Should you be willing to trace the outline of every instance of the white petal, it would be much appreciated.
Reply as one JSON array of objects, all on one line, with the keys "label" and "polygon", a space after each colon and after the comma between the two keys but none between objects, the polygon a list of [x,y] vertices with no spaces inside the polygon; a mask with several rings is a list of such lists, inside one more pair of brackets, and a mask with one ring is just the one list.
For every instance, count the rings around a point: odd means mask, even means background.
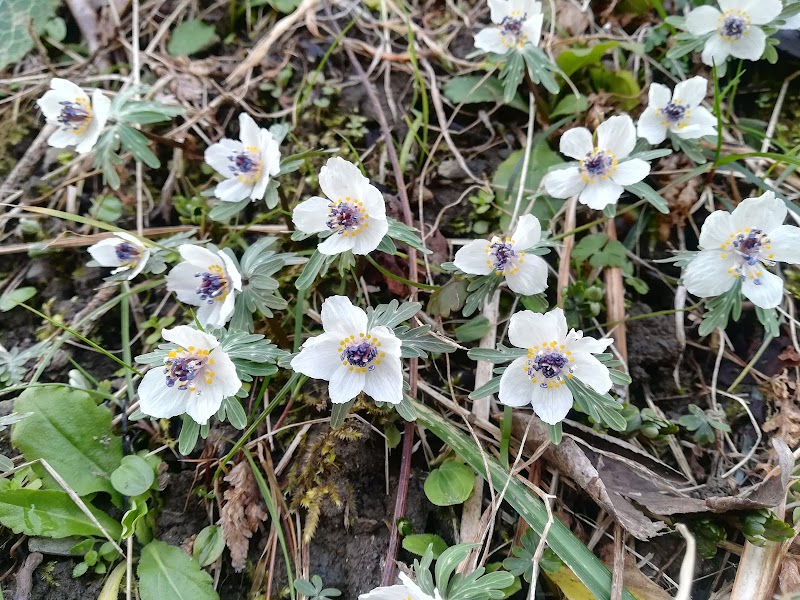
[{"label": "white petal", "polygon": [[223,181],[216,186],[214,190],[215,196],[224,202],[239,202],[249,197],[252,192],[253,186],[249,184],[240,181],[235,177]]},{"label": "white petal", "polygon": [[595,210],[603,210],[607,205],[616,203],[623,192],[623,187],[610,179],[588,184],[580,194],[578,199],[580,203],[584,204]]},{"label": "white petal", "polygon": [[685,26],[688,32],[696,36],[699,36],[708,33],[717,29],[719,19],[721,15],[720,11],[713,7],[709,6],[701,6],[691,11],[686,17]]},{"label": "white petal", "polygon": [[619,163],[616,169],[611,176],[612,181],[623,186],[633,184],[643,180],[650,172],[651,167],[649,163],[640,159],[629,159]]},{"label": "white petal", "polygon": [[409,592],[407,587],[403,585],[393,585],[395,586],[383,587],[378,587],[367,593],[359,595],[358,600],[408,600],[409,596]]},{"label": "white petal", "polygon": [[337,334],[342,338],[361,333],[366,333],[367,321],[367,315],[361,308],[354,306],[348,297],[342,296],[331,296],[324,301],[321,310],[321,318],[323,327],[325,331]]},{"label": "white petal", "polygon": [[229,279],[232,289],[240,292],[242,288],[242,280],[241,275],[232,259],[230,257],[226,252],[220,251],[218,255],[221,260],[225,273]]},{"label": "white petal", "polygon": [[754,61],[760,59],[764,51],[766,44],[766,35],[759,27],[751,26],[741,38],[730,43],[730,54],[737,58]]},{"label": "white petal", "polygon": [[550,172],[545,176],[544,183],[546,189],[549,195],[555,198],[569,198],[579,194],[586,186],[586,184],[580,175],[580,171],[578,167],[567,167],[569,168],[555,170]]},{"label": "white petal", "polygon": [[335,201],[344,199],[349,196],[354,197],[360,183],[365,179],[358,167],[352,163],[339,157],[333,157],[327,161],[326,165],[320,170],[319,179],[319,185],[325,195],[330,199]]},{"label": "white petal", "polygon": [[[429,595],[425,594],[415,582],[403,572],[399,572],[398,577],[408,590],[412,597],[412,600],[434,600]],[[514,0],[510,1],[514,3]],[[438,595],[438,592],[434,592]]]},{"label": "white petal", "polygon": [[770,249],[763,251],[769,255],[768,259],[793,264],[800,264],[800,228],[789,225],[782,225],[770,231],[768,236],[769,240]]},{"label": "white petal", "polygon": [[537,385],[532,382],[527,373],[527,358],[521,357],[514,360],[506,369],[501,376],[498,398],[502,404],[514,407],[520,407],[530,405],[534,389]]},{"label": "white petal", "polygon": [[567,131],[561,136],[559,144],[559,149],[561,153],[571,158],[579,160],[583,158],[594,149],[594,145],[592,135],[589,130],[583,127],[577,127]]},{"label": "white petal", "polygon": [[166,380],[162,367],[154,367],[144,375],[138,387],[139,407],[143,413],[156,418],[170,418],[184,413],[191,394],[188,390],[182,391],[175,387],[169,388],[166,384]]},{"label": "white petal", "polygon": [[729,235],[734,232],[734,227],[731,221],[731,214],[726,211],[719,210],[712,213],[706,218],[702,226],[699,241],[699,247],[702,249],[720,249],[730,241]]},{"label": "white petal", "polygon": [[783,9],[783,3],[779,0],[747,0],[744,4],[742,10],[747,13],[754,25],[764,25],[770,23],[780,14]]},{"label": "white petal", "polygon": [[671,100],[672,94],[669,88],[664,85],[657,83],[651,83],[648,94],[648,108],[653,108],[655,109],[662,108],[668,104]]},{"label": "white petal", "polygon": [[147,249],[143,249],[135,266],[127,276],[128,280],[132,280],[142,272],[145,267],[150,256],[150,251]]},{"label": "white petal", "polygon": [[170,329],[163,329],[161,335],[166,341],[174,343],[182,347],[187,348],[191,346],[199,349],[210,350],[217,348],[219,346],[219,342],[215,336],[198,330],[192,327],[184,325],[180,325]]},{"label": "white petal", "polygon": [[570,330],[566,338],[565,345],[565,349],[575,353],[587,353],[591,354],[602,353],[613,343],[613,339],[607,338],[596,339],[589,336],[584,336],[582,331]]},{"label": "white petal", "polygon": [[516,228],[511,236],[513,245],[515,249],[523,251],[530,249],[540,241],[541,237],[541,225],[538,219],[533,214],[526,214],[519,218]]},{"label": "white petal", "polygon": [[82,136],[76,135],[71,128],[63,128],[59,127],[48,137],[48,144],[53,147],[58,148],[64,148],[76,145],[82,141]]},{"label": "white petal", "polygon": [[484,275],[491,273],[494,269],[490,259],[489,250],[491,246],[490,242],[483,240],[474,240],[457,251],[454,258],[454,264],[458,269],[467,274]]},{"label": "white petal", "polygon": [[684,81],[678,83],[675,88],[673,99],[676,103],[680,103],[686,106],[694,107],[700,104],[706,98],[708,87],[708,82],[703,76],[696,76]]},{"label": "white petal", "polygon": [[717,119],[709,110],[702,106],[698,106],[690,110],[692,112],[679,124],[670,129],[683,139],[695,139],[709,135],[716,136],[717,132],[716,127],[717,123]]},{"label": "white petal", "polygon": [[642,138],[646,139],[651,144],[656,145],[661,143],[666,139],[667,129],[662,118],[658,113],[658,110],[651,103],[641,115],[637,124],[637,135]]},{"label": "white petal", "polygon": [[388,356],[400,358],[401,354],[402,343],[400,339],[396,337],[393,331],[389,328],[385,326],[376,326],[369,332],[372,336],[377,338],[380,343],[380,350]]},{"label": "white petal", "polygon": [[723,65],[731,54],[731,44],[724,40],[718,35],[712,35],[708,40],[705,45],[701,55],[701,59],[703,63],[709,66],[718,65]]},{"label": "white petal", "polygon": [[331,333],[324,333],[318,336],[307,339],[304,343],[299,354],[292,359],[291,364],[292,369],[309,377],[329,381],[336,370],[341,364],[341,352],[339,352],[341,337]]},{"label": "white petal", "polygon": [[343,404],[356,397],[364,388],[366,376],[365,373],[358,372],[351,366],[348,367],[340,365],[331,378],[329,386],[329,395],[332,403],[337,404]]},{"label": "white petal", "polygon": [[507,0],[488,0],[488,4],[490,8],[490,12],[492,23],[501,24],[504,18],[510,15],[511,6]]},{"label": "white petal", "polygon": [[773,192],[767,192],[758,197],[745,199],[737,206],[731,214],[731,224],[735,230],[743,230],[747,228],[758,229],[768,233],[780,226],[785,220],[788,210],[783,201],[775,196]]},{"label": "white petal", "polygon": [[319,252],[326,255],[335,255],[350,250],[352,250],[355,244],[355,237],[350,235],[346,236],[340,233],[334,233],[325,239],[318,247]]},{"label": "white petal", "polygon": [[574,376],[598,393],[603,394],[607,393],[612,387],[612,382],[609,373],[609,369],[596,358],[590,354],[581,352],[573,354],[574,361],[572,364],[575,368]]},{"label": "white petal", "polygon": [[87,250],[94,260],[102,266],[107,267],[119,267],[121,262],[116,253],[116,246],[120,243],[120,239],[115,236],[104,239],[89,247]]},{"label": "white petal", "polygon": [[244,152],[244,147],[241,142],[225,138],[208,147],[204,154],[204,158],[205,162],[221,175],[226,178],[230,178],[232,173],[231,168],[231,157],[240,154]]},{"label": "white petal", "polygon": [[557,307],[544,314],[545,322],[543,329],[543,335],[552,336],[548,339],[559,341],[565,339],[568,330],[565,315],[563,309],[559,307]]},{"label": "white petal", "polygon": [[508,287],[515,293],[528,296],[540,293],[547,289],[547,279],[548,269],[547,264],[541,257],[534,255],[526,255],[521,262],[517,263],[517,270],[510,273],[505,277]]},{"label": "white petal", "polygon": [[683,275],[683,282],[689,293],[699,297],[715,297],[727,291],[734,285],[737,278],[727,271],[734,265],[730,252],[727,259],[722,258],[723,252],[719,250],[704,250],[699,253],[689,264],[685,269]]},{"label": "white petal", "polygon": [[538,13],[531,16],[524,21],[522,27],[522,32],[525,37],[524,41],[537,46],[540,40],[544,14]]},{"label": "white petal", "polygon": [[373,370],[366,373],[365,381],[363,391],[375,401],[397,404],[401,402],[403,397],[402,392],[403,383],[401,362],[399,357],[386,355],[379,364],[375,364]]},{"label": "white petal", "polygon": [[53,90],[49,90],[40,98],[35,102],[38,106],[49,123],[57,124],[57,120],[61,113],[63,107],[61,102],[72,98],[66,98],[63,94],[58,91]]},{"label": "white petal", "polygon": [[598,126],[597,131],[597,146],[602,149],[606,149],[613,153],[619,161],[629,155],[632,151],[636,142],[636,131],[632,119],[627,115],[618,115],[609,118]]},{"label": "white petal", "polygon": [[307,233],[317,233],[328,229],[327,223],[329,212],[329,200],[316,196],[297,205],[293,211],[292,218],[294,224],[298,230]]},{"label": "white petal", "polygon": [[564,419],[567,415],[572,407],[573,401],[572,394],[564,384],[551,388],[542,388],[538,385],[535,385],[531,401],[532,408],[538,417],[544,422],[551,425],[555,425]]},{"label": "white petal", "polygon": [[251,116],[245,113],[241,113],[239,116],[240,132],[239,137],[245,149],[249,150],[259,148],[260,144],[260,129]]},{"label": "white petal", "polygon": [[364,255],[368,254],[376,249],[388,231],[388,221],[384,219],[376,219],[371,217],[366,220],[363,229],[354,235],[351,233],[351,239],[354,239],[352,250],[355,255]]},{"label": "white petal", "polygon": [[208,385],[203,381],[195,381],[195,392],[190,392],[191,396],[187,402],[186,407],[186,413],[197,423],[201,425],[206,424],[211,417],[218,412],[224,399],[213,387]]},{"label": "white petal", "polygon": [[179,253],[184,260],[189,262],[196,266],[206,269],[210,266],[215,265],[220,265],[220,260],[217,254],[207,249],[197,245],[191,244],[183,244],[178,249]]},{"label": "white petal", "polygon": [[223,304],[220,302],[215,302],[199,301],[197,305],[196,317],[199,323],[205,328],[216,328],[224,326],[227,320],[222,317]]},{"label": "white petal", "polygon": [[260,156],[262,163],[263,175],[270,177],[277,175],[280,170],[280,163],[281,155],[279,142],[268,129],[260,129],[260,145],[261,151]]},{"label": "white petal", "polygon": [[783,295],[783,279],[763,268],[759,277],[760,284],[755,284],[754,280],[749,278],[745,278],[742,284],[742,291],[745,297],[747,298],[757,306],[767,309],[777,307],[781,302]]},{"label": "white petal", "polygon": [[566,335],[567,331],[566,320],[563,312],[559,307],[544,314],[538,313],[528,310],[523,310],[512,315],[509,324],[509,340],[512,345],[521,348],[530,348],[554,341],[562,340]]},{"label": "white petal", "polygon": [[362,178],[362,181],[357,190],[357,196],[359,200],[363,202],[365,211],[367,215],[375,219],[386,220],[386,203],[383,195],[376,187],[369,183],[369,180]]},{"label": "white petal", "polygon": [[[233,315],[235,308],[235,293],[229,293],[224,296],[224,300],[220,301],[215,301],[213,305],[216,309],[213,313],[214,317],[210,317],[206,322],[199,318],[204,327],[219,328],[224,327],[226,323],[230,320]],[[200,314],[200,310],[198,310],[198,318]]]},{"label": "white petal", "polygon": [[227,354],[221,348],[217,347],[210,353],[207,368],[213,371],[213,393],[219,395],[222,399],[235,396],[243,385],[239,378],[234,363]]},{"label": "white petal", "polygon": [[203,303],[197,294],[198,280],[196,276],[198,272],[198,267],[188,262],[182,262],[172,268],[167,276],[167,290],[175,293],[177,298],[182,302],[195,306],[199,306]]},{"label": "white petal", "polygon": [[476,48],[485,52],[490,53],[504,54],[508,52],[509,48],[500,29],[496,27],[489,27],[478,32],[474,37],[474,44]]}]

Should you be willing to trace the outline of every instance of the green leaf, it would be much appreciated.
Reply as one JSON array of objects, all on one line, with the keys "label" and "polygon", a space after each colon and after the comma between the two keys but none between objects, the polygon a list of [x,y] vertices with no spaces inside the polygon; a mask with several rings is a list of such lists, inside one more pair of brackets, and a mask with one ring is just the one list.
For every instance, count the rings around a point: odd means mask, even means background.
[{"label": "green leaf", "polygon": [[576,116],[588,110],[588,98],[582,94],[577,96],[570,94],[562,99],[555,107],[550,114],[551,118],[559,116]]},{"label": "green leaf", "polygon": [[402,547],[406,550],[418,556],[423,556],[427,550],[429,546],[432,546],[433,556],[437,560],[443,552],[447,550],[448,546],[444,539],[435,534],[412,534],[403,538],[402,543]]},{"label": "green leaf", "polygon": [[225,409],[228,422],[234,427],[239,430],[244,429],[247,425],[247,415],[238,399],[234,397],[230,397],[223,400],[223,408]]},{"label": "green leaf", "polygon": [[0,38],[2,42],[0,46],[0,71],[8,65],[20,60],[33,48],[34,44],[29,32],[30,25],[38,33],[43,33],[49,20],[53,17],[59,4],[59,0],[0,0]]},{"label": "green leaf", "polygon": [[587,66],[598,64],[606,53],[620,44],[616,41],[605,41],[590,47],[568,49],[559,54],[556,61],[561,70],[569,77],[578,70]]},{"label": "green leaf", "polygon": [[136,159],[141,161],[151,168],[158,168],[161,166],[158,157],[150,150],[148,139],[138,131],[127,125],[121,123],[116,126],[116,130],[123,148],[131,153]]},{"label": "green leaf", "polygon": [[465,323],[456,328],[455,333],[457,340],[464,343],[480,339],[489,331],[490,323],[489,319],[482,315],[478,315]]},{"label": "green leaf", "polygon": [[212,525],[204,528],[197,536],[193,545],[193,558],[197,560],[201,567],[205,567],[213,563],[222,555],[225,545],[222,529],[220,526]]},{"label": "green leaf", "polygon": [[0,296],[0,312],[7,312],[19,304],[27,302],[30,299],[36,294],[36,289],[33,287],[23,287],[21,288],[17,288]]},{"label": "green leaf", "polygon": [[111,475],[111,482],[115,489],[125,496],[131,497],[140,495],[149,490],[155,479],[155,475],[152,467],[145,459],[137,455],[130,455],[122,458],[121,464]]},{"label": "green leaf", "polygon": [[202,569],[197,561],[190,557],[180,549],[160,541],[156,540],[144,547],[138,567],[139,589],[141,600],[218,600],[219,596],[213,588],[213,581],[210,575]]},{"label": "green leaf", "polygon": [[181,430],[179,436],[179,452],[183,455],[187,455],[193,451],[199,437],[200,429],[200,425],[187,415],[183,415],[183,421]]},{"label": "green leaf", "polygon": [[92,199],[92,205],[89,213],[92,218],[109,223],[115,224],[121,216],[123,209],[121,200],[117,197],[113,195],[99,196]]},{"label": "green leaf", "polygon": [[182,107],[163,104],[156,101],[146,101],[132,101],[125,103],[118,113],[117,118],[122,121],[130,123],[141,124],[149,124],[168,121],[174,117],[183,115],[185,111]]},{"label": "green leaf", "polygon": [[332,404],[330,425],[331,429],[339,429],[343,424],[350,410],[355,402],[355,398],[347,402]]},{"label": "green leaf", "polygon": [[322,269],[333,260],[333,257],[320,253],[319,250],[315,250],[295,283],[298,290],[303,290],[311,287]]},{"label": "green leaf", "polygon": [[[57,490],[25,489],[8,489],[0,492],[0,523],[18,534],[56,538],[75,536],[84,537],[89,536],[102,537],[102,533],[72,500],[66,492]],[[121,537],[122,529],[119,523],[84,500],[90,512],[114,539]]]},{"label": "green leaf", "polygon": [[[13,427],[11,443],[22,452],[27,460],[45,459],[51,466],[79,496],[101,491],[116,494],[110,480],[112,472],[119,466],[122,458],[121,438],[112,433],[112,419],[110,411],[104,406],[98,406],[88,393],[63,386],[54,386],[45,388],[26,389],[16,400],[14,406],[16,413],[33,413]],[[41,465],[34,465],[35,472],[52,488],[57,488],[58,484]]]},{"label": "green leaf", "polygon": [[253,201],[249,197],[237,202],[231,202],[221,201],[211,209],[208,215],[211,220],[224,223],[228,221],[233,216],[239,213]]},{"label": "green leaf", "polygon": [[[443,88],[444,95],[454,104],[469,104],[486,102],[503,103],[504,99],[503,85],[499,79],[490,76],[481,84],[482,76],[458,76],[451,78]],[[508,105],[527,112],[528,108],[527,103],[522,100],[521,96],[517,94]]]},{"label": "green leaf", "polygon": [[460,462],[450,460],[443,463],[441,467],[434,469],[426,479],[424,485],[425,494],[432,503],[438,506],[448,506],[460,504],[467,500],[473,491],[475,480],[475,473],[472,468]]},{"label": "green leaf", "polygon": [[174,29],[167,47],[168,53],[174,56],[185,56],[197,53],[213,45],[218,39],[216,32],[214,27],[198,19],[194,19],[183,22]]},{"label": "green leaf", "polygon": [[669,206],[664,198],[650,186],[643,182],[638,182],[632,185],[624,186],[626,190],[640,198],[644,199],[660,212],[664,214],[669,214]]}]

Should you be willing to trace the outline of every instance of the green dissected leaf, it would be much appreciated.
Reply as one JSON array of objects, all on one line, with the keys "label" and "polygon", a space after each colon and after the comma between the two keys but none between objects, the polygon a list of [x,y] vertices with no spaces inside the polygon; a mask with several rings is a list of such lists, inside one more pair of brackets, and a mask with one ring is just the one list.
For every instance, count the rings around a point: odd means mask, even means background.
[{"label": "green dissected leaf", "polygon": [[0,46],[0,71],[8,65],[20,60],[29,51],[33,48],[34,44],[29,32],[29,28],[32,22],[33,29],[39,33],[43,33],[49,20],[53,17],[59,4],[59,0],[0,0],[0,38],[2,42]]},{"label": "green dissected leaf", "polygon": [[[8,489],[0,492],[0,523],[18,534],[56,538],[75,536],[84,537],[89,536],[102,537],[102,533],[72,500],[66,492],[56,490]],[[90,511],[112,538],[120,538],[122,531],[121,524],[85,501]]]},{"label": "green dissected leaf", "polygon": [[401,305],[397,300],[393,300],[388,304],[382,304],[375,307],[368,307],[367,312],[369,329],[376,326],[384,326],[393,328],[402,323],[408,321],[418,313],[422,306],[419,302],[405,302]]},{"label": "green dissected leaf", "polygon": [[182,107],[166,105],[155,101],[130,101],[120,108],[117,114],[118,119],[125,122],[137,124],[148,124],[168,121],[177,116],[183,115],[185,111]]},{"label": "green dissected leaf", "polygon": [[167,47],[167,51],[174,56],[185,56],[194,54],[203,50],[214,44],[218,39],[216,32],[214,27],[198,19],[194,19],[183,22],[174,29]]},{"label": "green dissected leaf", "polygon": [[187,455],[193,451],[199,437],[200,431],[200,425],[187,415],[183,415],[183,421],[181,430],[179,434],[179,452],[183,455]]},{"label": "green dissected leaf", "polygon": [[489,331],[490,323],[489,319],[482,315],[478,315],[465,323],[456,328],[455,333],[457,340],[464,343],[480,339]]},{"label": "green dissected leaf", "polygon": [[575,402],[580,410],[591,417],[596,423],[604,425],[617,431],[624,431],[627,426],[627,422],[621,412],[624,407],[607,394],[600,394],[584,384],[577,378],[565,379],[565,383],[572,394]]},{"label": "green dissected leaf", "polygon": [[468,465],[455,461],[450,460],[443,463],[441,467],[434,469],[425,480],[424,487],[425,494],[432,503],[438,506],[448,506],[460,504],[467,500],[473,491],[475,480],[475,472]]},{"label": "green dissected leaf", "polygon": [[424,325],[412,329],[407,326],[400,326],[395,329],[395,335],[402,341],[401,356],[404,358],[423,358],[427,357],[428,353],[449,353],[457,350],[456,346],[435,336],[430,331],[432,326],[428,325]]},{"label": "green dissected leaf", "polygon": [[[110,411],[105,406],[98,406],[88,393],[63,386],[27,389],[15,400],[14,407],[17,413],[33,413],[13,427],[12,444],[21,450],[27,460],[45,459],[79,496],[101,491],[116,494],[110,480],[111,474],[120,464],[122,457],[121,438],[112,433],[112,419]],[[36,472],[52,488],[58,488],[57,484],[41,465],[35,465]]]},{"label": "green dissected leaf", "polygon": [[698,333],[702,336],[708,335],[717,328],[725,329],[730,318],[737,322],[741,315],[742,307],[741,281],[738,278],[731,289],[718,296],[706,300],[706,311],[703,316],[703,320],[698,329]]},{"label": "green dissected leaf", "polygon": [[438,558],[448,547],[444,539],[435,534],[412,534],[403,538],[402,543],[402,547],[406,550],[416,555],[420,556],[424,555],[429,546],[432,546],[432,550],[434,558]]},{"label": "green dissected leaf", "polygon": [[500,72],[500,78],[503,82],[504,94],[504,99],[507,104],[512,102],[514,98],[518,95],[518,89],[523,80],[525,64],[522,55],[517,52],[512,52],[505,61]]},{"label": "green dissected leaf", "polygon": [[238,202],[231,202],[221,201],[210,210],[208,215],[211,220],[224,223],[228,221],[232,217],[240,212],[253,201],[249,198],[246,198]]},{"label": "green dissected leaf", "polygon": [[601,90],[605,90],[614,95],[618,96],[621,101],[621,106],[626,110],[631,110],[640,104],[639,97],[641,89],[636,79],[633,74],[627,71],[610,71],[602,67],[598,67],[590,69],[590,75],[596,89]]},{"label": "green dissected leaf", "polygon": [[[455,104],[467,104],[487,102],[504,103],[504,94],[503,85],[499,79],[491,76],[481,83],[482,76],[458,76],[451,78],[443,88],[444,95]],[[526,112],[529,108],[518,93],[507,105]]]},{"label": "green dissected leaf", "polygon": [[123,148],[132,153],[135,158],[142,161],[148,166],[152,168],[160,168],[160,162],[155,154],[150,150],[148,139],[138,131],[127,125],[119,123],[115,128]]},{"label": "green dissected leaf", "polygon": [[295,282],[297,289],[302,290],[310,288],[313,284],[321,270],[332,262],[335,257],[322,254],[316,249]]},{"label": "green dissected leaf", "polygon": [[406,244],[426,254],[430,254],[433,252],[425,247],[422,241],[417,234],[418,230],[408,226],[392,218],[388,218],[388,230],[386,235],[398,242]]},{"label": "green dissected leaf", "polygon": [[664,214],[669,214],[669,207],[665,199],[650,186],[643,182],[638,182],[632,185],[624,186],[626,190],[640,198],[644,199],[660,212]]},{"label": "green dissected leaf", "polygon": [[155,540],[143,548],[137,571],[139,579],[139,591],[142,600],[218,600],[219,596],[214,589],[212,577],[201,568],[198,562],[178,548],[157,540]]},{"label": "green dissected leaf", "polygon": [[221,526],[212,525],[204,528],[197,536],[193,545],[193,558],[198,561],[200,567],[205,567],[215,562],[221,555],[225,547],[225,543]]},{"label": "green dissected leaf", "polygon": [[602,42],[586,48],[574,48],[563,51],[556,59],[557,64],[566,75],[570,76],[580,69],[588,66],[598,64],[606,53],[610,50],[618,46],[620,42],[612,41]]},{"label": "green dissected leaf", "polygon": [[152,467],[145,459],[137,455],[130,455],[122,458],[121,464],[111,475],[111,482],[115,489],[124,495],[129,497],[141,495],[149,490],[155,480],[155,475]]}]

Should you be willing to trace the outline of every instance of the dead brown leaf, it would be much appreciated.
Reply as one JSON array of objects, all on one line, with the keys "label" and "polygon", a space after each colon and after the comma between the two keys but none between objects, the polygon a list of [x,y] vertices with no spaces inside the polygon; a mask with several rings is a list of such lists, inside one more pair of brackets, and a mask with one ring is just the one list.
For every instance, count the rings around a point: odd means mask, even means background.
[{"label": "dead brown leaf", "polygon": [[789,379],[787,373],[773,378],[764,383],[760,388],[765,397],[774,400],[777,411],[775,415],[763,424],[762,429],[766,432],[774,431],[776,436],[780,437],[789,447],[797,447],[800,442],[800,407],[798,407],[798,392],[796,382]]},{"label": "dead brown leaf", "polygon": [[260,524],[267,519],[267,513],[263,510],[260,492],[254,477],[247,462],[243,461],[236,465],[224,479],[231,486],[224,493],[224,501],[219,522],[222,526],[224,540],[231,554],[231,562],[236,572],[240,572],[244,569],[248,551],[250,539]]},{"label": "dead brown leaf", "polygon": [[800,595],[800,556],[788,555],[783,560],[779,576],[779,587],[783,598],[794,598]]},{"label": "dead brown leaf", "polygon": [[591,22],[587,13],[580,8],[577,4],[568,0],[556,0],[556,28],[565,30],[570,36],[577,36],[582,34],[589,29]]}]

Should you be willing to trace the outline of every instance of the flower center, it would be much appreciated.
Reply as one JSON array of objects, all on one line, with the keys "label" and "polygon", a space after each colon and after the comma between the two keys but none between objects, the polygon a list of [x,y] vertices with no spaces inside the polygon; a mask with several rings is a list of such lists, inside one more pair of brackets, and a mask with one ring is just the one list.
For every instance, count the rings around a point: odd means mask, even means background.
[{"label": "flower center", "polygon": [[739,10],[729,10],[722,15],[720,24],[718,29],[719,35],[728,41],[733,41],[741,39],[748,31],[750,27],[750,19],[746,12]]},{"label": "flower center", "polygon": [[209,358],[209,351],[198,349],[190,345],[187,350],[181,347],[176,350],[170,351],[164,361],[165,382],[167,387],[172,388],[177,385],[177,389],[183,391],[188,390],[200,394],[195,385],[197,378],[202,375],[202,380],[208,385],[212,384],[215,375],[214,371],[206,368],[214,363],[213,359]]},{"label": "flower center", "polygon": [[671,101],[660,110],[668,122],[673,124],[678,123],[683,120],[688,108],[678,103]]},{"label": "flower center", "polygon": [[262,163],[258,157],[259,153],[258,148],[254,147],[248,147],[245,151],[235,154],[229,156],[228,159],[230,163],[229,168],[233,175],[243,183],[254,184],[260,177],[262,170]]},{"label": "flower center", "polygon": [[62,108],[57,120],[65,127],[71,129],[77,134],[83,133],[91,121],[92,115],[92,111],[87,99],[79,98],[74,101],[64,101],[60,102]]},{"label": "flower center", "polygon": [[340,357],[343,366],[348,367],[350,371],[365,373],[365,372],[374,370],[375,366],[381,364],[381,359],[385,357],[385,353],[380,351],[381,342],[374,335],[363,333],[347,337],[340,341],[339,347]]},{"label": "flower center", "polygon": [[563,344],[559,345],[555,340],[551,342],[543,344],[543,347],[536,346],[528,351],[528,360],[524,368],[532,383],[536,383],[543,388],[557,388],[563,385],[565,377],[570,379],[575,371],[574,360],[570,351],[566,351]]},{"label": "flower center", "polygon": [[[734,266],[728,269],[728,273],[737,278],[752,280],[754,284],[760,285],[763,274],[762,266],[771,266],[775,265],[774,255],[771,251],[771,243],[769,238],[762,230],[746,228],[730,235],[730,240],[722,245],[723,250],[728,249],[733,252],[737,260]],[[723,259],[728,258],[728,252],[722,254]]]},{"label": "flower center", "polygon": [[505,16],[499,25],[501,32],[503,45],[506,47],[523,47],[529,37],[523,31],[523,26],[528,14],[516,10],[509,15]]},{"label": "flower center", "polygon": [[116,256],[122,266],[132,266],[137,263],[141,255],[141,249],[138,247],[126,241],[115,246]]},{"label": "flower center", "polygon": [[343,236],[354,235],[361,232],[363,228],[368,227],[367,216],[363,207],[363,203],[357,200],[348,197],[343,200],[331,201],[329,205],[329,210],[326,225],[330,230]]},{"label": "flower center", "polygon": [[496,241],[488,245],[486,251],[489,256],[487,263],[492,268],[499,274],[505,276],[515,274],[519,269],[516,263],[522,263],[524,260],[525,253],[514,250],[513,241],[508,237],[502,241],[496,238]]},{"label": "flower center", "polygon": [[201,300],[205,301],[210,304],[223,301],[226,297],[229,291],[229,280],[223,268],[218,265],[209,265],[208,271],[196,273],[195,276],[201,278],[200,285],[196,288],[196,292]]},{"label": "flower center", "polygon": [[616,170],[618,162],[614,154],[606,149],[595,148],[587,154],[585,158],[581,160],[580,169],[580,173],[583,180],[588,183],[594,183],[597,179],[604,180],[607,178]]}]

